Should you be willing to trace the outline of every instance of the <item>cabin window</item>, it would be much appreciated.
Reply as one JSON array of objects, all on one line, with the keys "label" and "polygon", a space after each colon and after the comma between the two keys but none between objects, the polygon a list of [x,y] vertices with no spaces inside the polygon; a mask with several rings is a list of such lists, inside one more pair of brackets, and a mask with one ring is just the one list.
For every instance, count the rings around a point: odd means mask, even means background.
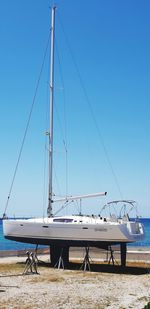
[{"label": "cabin window", "polygon": [[53,219],[53,222],[58,222],[69,223],[73,221],[73,219],[67,218],[56,218],[58,219]]}]

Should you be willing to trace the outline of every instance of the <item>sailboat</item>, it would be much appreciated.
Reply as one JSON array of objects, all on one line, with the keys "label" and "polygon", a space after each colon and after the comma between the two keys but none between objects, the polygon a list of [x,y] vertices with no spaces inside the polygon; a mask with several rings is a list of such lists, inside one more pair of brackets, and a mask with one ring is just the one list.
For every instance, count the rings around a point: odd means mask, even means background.
[{"label": "sailboat", "polygon": [[126,244],[142,240],[144,237],[144,229],[142,224],[136,219],[132,221],[129,217],[129,211],[127,211],[127,204],[131,209],[135,207],[135,202],[131,200],[112,201],[104,206],[105,210],[108,206],[109,210],[112,205],[122,205],[123,215],[118,217],[110,213],[110,216],[102,216],[102,213],[98,216],[80,215],[53,216],[52,206],[53,206],[55,202],[66,203],[73,201],[98,197],[105,196],[108,192],[102,192],[94,194],[75,196],[71,196],[55,200],[53,198],[53,151],[53,115],[54,93],[54,51],[55,29],[55,7],[52,7],[51,26],[51,60],[50,83],[50,129],[48,133],[49,135],[49,181],[48,190],[49,188],[47,215],[46,217],[25,219],[9,219],[5,218],[3,221],[3,230],[5,238],[10,240],[41,245],[46,245],[50,246],[51,262],[54,266],[63,249],[63,255],[66,261],[68,261],[69,255],[69,247],[93,247],[102,248],[107,250],[110,246],[119,244],[121,248],[121,262],[124,267],[126,260]]}]

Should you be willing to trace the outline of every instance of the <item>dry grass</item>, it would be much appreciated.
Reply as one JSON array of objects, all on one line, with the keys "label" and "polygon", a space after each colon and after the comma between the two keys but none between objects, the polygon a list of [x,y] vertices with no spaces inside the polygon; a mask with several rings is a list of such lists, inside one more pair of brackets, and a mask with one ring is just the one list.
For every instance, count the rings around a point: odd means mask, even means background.
[{"label": "dry grass", "polygon": [[140,262],[136,262],[132,261],[134,262],[127,262],[127,266],[135,267],[150,268],[150,261],[147,262],[147,261],[142,262],[138,261]]},{"label": "dry grass", "polygon": [[65,280],[63,277],[59,277],[54,275],[45,275],[43,276],[39,276],[33,277],[28,280],[28,282],[33,283],[41,283],[39,282],[46,283],[55,283],[53,282],[57,283],[62,282]]},{"label": "dry grass", "polygon": [[6,273],[4,274],[9,273],[11,272],[12,273],[21,272],[19,271],[23,272],[24,268],[24,265],[23,265],[19,263],[16,264],[16,263],[12,264],[0,264],[0,273]]}]

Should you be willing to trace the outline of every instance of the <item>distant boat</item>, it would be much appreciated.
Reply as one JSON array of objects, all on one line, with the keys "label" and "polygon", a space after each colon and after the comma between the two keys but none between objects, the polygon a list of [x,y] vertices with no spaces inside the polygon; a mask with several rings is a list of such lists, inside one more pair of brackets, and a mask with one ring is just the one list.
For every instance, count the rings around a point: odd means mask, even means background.
[{"label": "distant boat", "polygon": [[63,249],[63,255],[66,260],[68,260],[70,246],[89,247],[95,247],[102,248],[107,250],[110,246],[119,244],[121,248],[121,262],[124,267],[126,260],[126,244],[142,240],[144,237],[144,229],[142,224],[137,220],[131,220],[129,217],[129,212],[126,210],[128,205],[131,209],[135,207],[135,202],[126,200],[110,202],[103,208],[110,207],[115,204],[118,208],[121,203],[124,214],[118,217],[112,214],[112,210],[109,216],[87,216],[81,215],[53,216],[52,211],[52,205],[56,202],[67,203],[71,201],[81,200],[86,198],[88,199],[100,196],[105,196],[107,192],[77,196],[71,196],[57,200],[53,199],[53,176],[53,126],[54,82],[54,50],[55,28],[55,7],[52,8],[51,46],[51,61],[50,84],[50,128],[48,133],[49,139],[49,187],[48,202],[47,217],[28,219],[7,219],[7,216],[3,222],[3,230],[5,238],[16,241],[35,244],[42,244],[50,246],[51,261],[54,266]]}]

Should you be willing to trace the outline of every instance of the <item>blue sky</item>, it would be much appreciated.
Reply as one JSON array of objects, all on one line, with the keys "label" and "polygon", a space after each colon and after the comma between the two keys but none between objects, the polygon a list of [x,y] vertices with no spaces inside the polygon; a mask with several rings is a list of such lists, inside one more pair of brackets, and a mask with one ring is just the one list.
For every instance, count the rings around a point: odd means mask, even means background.
[{"label": "blue sky", "polygon": [[[108,191],[107,198],[90,201],[84,205],[84,212],[97,213],[104,203],[113,199],[133,199],[139,203],[139,209],[142,216],[150,216],[149,205],[150,163],[149,165],[150,144],[149,140],[150,130],[149,116],[150,112],[150,21],[149,17],[150,5],[149,1],[119,1],[97,0],[89,1],[58,0],[56,16],[56,39],[57,45],[55,83],[55,98],[56,106],[54,118],[55,122],[55,155],[54,193],[66,194],[65,182],[65,153],[62,141],[64,134],[64,100],[66,105],[68,160],[68,194],[74,195]],[[50,7],[54,2],[46,0],[6,1],[1,0],[0,21],[0,39],[1,45],[0,56],[0,119],[1,127],[0,134],[1,148],[0,173],[1,177],[0,196],[0,217],[3,213],[29,112],[33,97],[50,29]],[[46,205],[43,186],[44,182],[45,124],[45,109],[47,105],[48,71],[49,59],[45,64],[30,126],[7,212],[11,215],[41,215]],[[86,98],[80,78],[81,77],[87,97]],[[67,45],[68,40],[71,48],[71,54]],[[60,77],[62,73],[63,81]]]}]

